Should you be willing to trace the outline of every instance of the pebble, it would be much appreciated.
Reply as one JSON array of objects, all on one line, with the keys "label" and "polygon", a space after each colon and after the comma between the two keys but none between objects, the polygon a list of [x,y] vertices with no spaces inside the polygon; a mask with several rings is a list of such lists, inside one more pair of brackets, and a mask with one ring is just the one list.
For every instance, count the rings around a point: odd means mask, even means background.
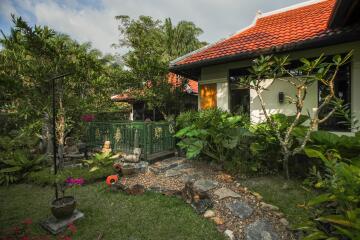
[{"label": "pebble", "polygon": [[260,194],[256,192],[252,192],[252,196],[253,194],[257,199],[257,200],[261,201],[263,198]]},{"label": "pebble", "polygon": [[286,220],[288,219],[282,218],[278,221],[280,221],[280,223],[287,227],[288,225],[289,227],[289,222]]},{"label": "pebble", "polygon": [[281,212],[274,212],[274,215],[278,217],[279,218],[285,217],[283,216],[285,215]]},{"label": "pebble", "polygon": [[264,202],[262,202],[261,201],[260,206],[262,209],[266,209],[274,211],[278,211],[279,209],[278,207]]},{"label": "pebble", "polygon": [[215,212],[211,210],[207,210],[204,214],[205,219],[206,218],[210,218],[215,217]]},{"label": "pebble", "polygon": [[215,224],[219,225],[223,225],[224,224],[224,220],[222,218],[218,217],[212,217],[214,218],[210,218],[215,222]]},{"label": "pebble", "polygon": [[224,234],[226,234],[224,235],[228,237],[228,239],[232,240],[236,239],[235,238],[233,231],[232,231],[228,229],[226,230],[225,230]]}]

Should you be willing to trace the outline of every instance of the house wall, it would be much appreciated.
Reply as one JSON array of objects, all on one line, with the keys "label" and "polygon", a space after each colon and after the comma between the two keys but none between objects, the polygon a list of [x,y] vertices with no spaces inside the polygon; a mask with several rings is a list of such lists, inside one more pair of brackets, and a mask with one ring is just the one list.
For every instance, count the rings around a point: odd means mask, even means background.
[{"label": "house wall", "polygon": [[[289,54],[291,59],[298,59],[302,57],[310,58],[319,56],[322,53],[329,55],[345,53],[354,48],[354,53],[352,61],[351,72],[352,83],[351,81],[352,92],[351,101],[352,111],[359,120],[360,118],[360,41],[349,43],[336,45],[328,47],[293,52]],[[202,68],[201,75],[199,82],[200,88],[202,84],[217,83],[217,97],[218,107],[219,107],[225,110],[230,110],[230,99],[228,79],[228,74],[230,69],[251,66],[251,61],[249,60],[212,66]],[[270,86],[263,96],[267,105],[267,110],[271,113],[295,114],[295,106],[286,103],[280,104],[278,100],[278,93],[283,92],[287,95],[292,96],[294,92],[293,88],[287,82],[277,81],[271,84],[271,80],[265,82]],[[262,112],[257,94],[253,91],[250,91],[250,110],[251,120],[255,123],[265,120]],[[308,95],[305,103],[304,114],[308,112],[312,114],[318,105],[318,97],[317,84],[313,84],[309,89]]]}]

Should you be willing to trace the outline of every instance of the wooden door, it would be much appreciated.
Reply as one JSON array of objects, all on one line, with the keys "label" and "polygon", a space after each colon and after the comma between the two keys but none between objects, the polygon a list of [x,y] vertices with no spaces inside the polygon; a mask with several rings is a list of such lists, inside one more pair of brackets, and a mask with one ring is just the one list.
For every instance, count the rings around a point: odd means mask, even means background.
[{"label": "wooden door", "polygon": [[200,85],[200,108],[203,109],[216,108],[217,106],[217,86],[215,82],[214,84],[210,84]]}]

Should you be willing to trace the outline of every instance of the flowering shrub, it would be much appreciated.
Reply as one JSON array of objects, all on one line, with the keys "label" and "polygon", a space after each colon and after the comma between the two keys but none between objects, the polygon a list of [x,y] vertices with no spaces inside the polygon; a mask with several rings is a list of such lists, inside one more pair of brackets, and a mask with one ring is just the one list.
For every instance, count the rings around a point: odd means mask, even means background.
[{"label": "flowering shrub", "polygon": [[82,115],[81,118],[84,122],[91,122],[95,120],[95,115],[91,114],[84,114],[86,115]]}]

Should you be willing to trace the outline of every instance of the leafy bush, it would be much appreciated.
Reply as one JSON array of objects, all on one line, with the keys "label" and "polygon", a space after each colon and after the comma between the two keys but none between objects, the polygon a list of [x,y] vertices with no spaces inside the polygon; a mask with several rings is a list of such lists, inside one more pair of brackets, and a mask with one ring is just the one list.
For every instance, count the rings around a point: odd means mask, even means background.
[{"label": "leafy bush", "polygon": [[181,113],[176,119],[176,129],[179,130],[183,128],[187,127],[191,125],[195,122],[199,115],[199,112],[197,111],[188,111]]},{"label": "leafy bush", "polygon": [[322,131],[316,131],[311,134],[310,143],[307,145],[322,152],[325,152],[332,149],[336,149],[339,153],[343,159],[348,160],[356,159],[360,158],[360,133],[358,133],[354,136],[350,136],[342,135],[340,136],[330,132]]},{"label": "leafy bush", "polygon": [[307,207],[311,210],[312,218],[306,225],[299,228],[309,234],[304,238],[305,240],[328,239],[334,239],[351,240],[360,239],[360,176],[359,159],[353,164],[344,161],[338,151],[333,149],[322,152],[316,149],[308,147],[305,150],[307,157],[318,158],[322,160],[326,167],[326,174],[323,176],[319,175],[315,186],[324,192],[308,202]]},{"label": "leafy bush", "polygon": [[[272,121],[276,123],[276,129],[271,128],[268,123],[263,122],[251,127],[255,137],[255,139],[251,145],[250,149],[253,157],[257,161],[258,170],[260,170],[264,173],[273,173],[278,172],[282,169],[281,160],[282,156],[280,143],[276,135],[276,131],[280,133],[282,137],[285,133],[286,129],[291,125],[295,116],[287,116],[283,114],[275,114],[271,116]],[[297,134],[303,135],[305,132],[305,128],[301,125],[309,118],[305,116],[301,116],[300,119],[295,128],[292,136],[294,144],[293,143],[293,148],[297,147],[296,140]]]},{"label": "leafy bush", "polygon": [[199,155],[205,156],[218,163],[223,164],[226,160],[230,160],[235,156],[234,152],[240,150],[240,146],[246,141],[246,139],[252,136],[251,132],[244,126],[249,123],[241,116],[234,116],[226,112],[219,109],[210,109],[201,111],[197,114],[192,115],[188,112],[179,116],[178,119],[178,124],[183,127],[183,128],[176,133],[176,137],[180,138],[181,140],[178,144],[179,147],[186,150],[186,154],[188,158],[195,158],[201,156]]},{"label": "leafy bush", "polygon": [[0,185],[3,184],[8,185],[19,181],[24,178],[28,174],[33,171],[41,169],[45,156],[36,153],[34,148],[38,141],[32,137],[20,134],[20,135],[13,138],[6,136],[0,138]]},{"label": "leafy bush", "polygon": [[105,167],[112,165],[114,163],[114,159],[112,157],[111,153],[106,152],[104,153],[97,153],[89,160],[83,160],[83,161],[86,165],[90,167],[90,172],[93,172]]}]

